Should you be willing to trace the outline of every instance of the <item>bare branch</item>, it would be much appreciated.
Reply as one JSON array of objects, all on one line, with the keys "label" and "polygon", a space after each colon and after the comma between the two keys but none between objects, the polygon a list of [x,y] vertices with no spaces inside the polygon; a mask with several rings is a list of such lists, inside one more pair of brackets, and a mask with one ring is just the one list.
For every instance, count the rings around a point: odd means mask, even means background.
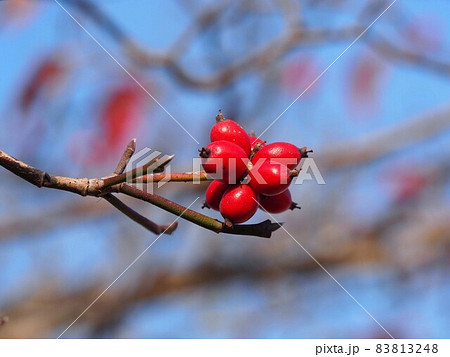
[{"label": "bare branch", "polygon": [[136,140],[135,138],[130,141],[125,150],[115,170],[114,171],[113,175],[119,175],[123,173],[128,163],[135,151],[136,145]]},{"label": "bare branch", "polygon": [[175,155],[165,156],[160,159],[156,158],[141,167],[135,168],[128,172],[115,176],[104,178],[104,187],[110,187],[124,182],[128,179],[134,179],[143,175],[150,171],[151,172],[158,172],[163,170],[165,165],[172,161]]},{"label": "bare branch", "polygon": [[450,129],[450,107],[447,106],[431,113],[423,114],[414,119],[407,122],[402,125],[380,131],[353,141],[332,145],[321,151],[316,158],[322,168],[329,170],[342,169],[351,166],[373,161],[413,144],[426,140],[445,131]]},{"label": "bare branch", "polygon": [[112,194],[107,194],[102,197],[116,208],[134,221],[141,225],[148,230],[156,234],[160,234],[162,233],[167,234],[171,234],[177,227],[178,223],[176,221],[170,225],[159,225],[145,217],[140,214],[128,206],[119,199]]},{"label": "bare branch", "polygon": [[245,225],[236,225],[228,227],[222,222],[210,217],[189,209],[158,195],[142,191],[126,183],[119,186],[119,192],[123,193],[135,198],[148,202],[204,228],[218,233],[223,232],[221,233],[256,236],[266,238],[270,238],[272,232],[280,228],[280,224],[273,224],[269,221],[261,222],[257,224]]}]

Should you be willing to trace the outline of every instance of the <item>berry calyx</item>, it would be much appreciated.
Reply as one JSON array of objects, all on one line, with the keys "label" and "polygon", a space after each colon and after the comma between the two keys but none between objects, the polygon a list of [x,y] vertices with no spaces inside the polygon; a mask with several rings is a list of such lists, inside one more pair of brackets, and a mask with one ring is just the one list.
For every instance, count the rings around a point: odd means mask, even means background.
[{"label": "berry calyx", "polygon": [[254,215],[257,210],[258,206],[259,195],[254,192],[248,185],[242,184],[229,187],[222,197],[219,208],[221,214],[225,219],[230,221],[234,224],[238,223],[242,223],[250,219]]},{"label": "berry calyx", "polygon": [[242,127],[236,122],[232,120],[228,119],[224,119],[220,111],[219,114],[216,118],[217,123],[212,127],[210,134],[210,138],[212,142],[223,140],[231,142],[241,147],[245,151],[247,158],[250,154],[251,150],[251,146],[250,139],[248,135]]},{"label": "berry calyx", "polygon": [[279,162],[285,165],[290,169],[294,169],[300,161],[301,157],[307,157],[307,149],[305,148],[300,149],[296,146],[292,144],[285,142],[277,142],[266,145],[262,148],[254,155],[252,159],[252,163],[256,163],[260,159],[272,159],[271,161]]},{"label": "berry calyx", "polygon": [[249,183],[250,187],[257,193],[269,196],[277,195],[287,190],[292,180],[291,170],[286,166],[278,162],[270,162],[268,159],[263,161],[260,161],[250,170],[249,175],[250,180]]},{"label": "berry calyx", "polygon": [[240,146],[228,141],[220,140],[211,143],[200,150],[200,156],[202,159],[202,165],[205,172],[212,175],[214,178],[223,182],[227,182],[236,183],[247,171],[247,163],[248,159],[246,154]]},{"label": "berry calyx", "polygon": [[266,145],[266,141],[263,140],[256,136],[254,132],[252,130],[249,135],[251,146],[252,151],[257,144],[259,149]]},{"label": "berry calyx", "polygon": [[223,195],[228,188],[228,184],[225,183],[220,181],[215,180],[210,183],[210,184],[207,189],[205,195],[205,199],[204,206],[213,209],[217,211],[219,210],[220,201],[221,201]]},{"label": "berry calyx", "polygon": [[287,190],[277,195],[271,196],[260,195],[260,204],[262,208],[266,211],[270,213],[281,213],[289,209],[293,210],[296,208],[300,208],[296,203],[292,201],[291,194],[289,190]]}]

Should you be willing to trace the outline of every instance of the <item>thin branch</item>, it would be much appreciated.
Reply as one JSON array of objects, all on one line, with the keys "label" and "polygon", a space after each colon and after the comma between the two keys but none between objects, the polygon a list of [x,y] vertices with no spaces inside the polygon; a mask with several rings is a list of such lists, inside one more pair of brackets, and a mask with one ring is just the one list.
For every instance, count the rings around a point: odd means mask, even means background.
[{"label": "thin branch", "polygon": [[432,112],[418,115],[417,117],[400,125],[384,129],[357,139],[340,143],[331,144],[319,152],[315,159],[320,167],[320,169],[333,170],[344,169],[353,166],[375,161],[395,152],[404,149],[411,145],[418,145],[422,142],[450,130],[450,106],[445,106]]},{"label": "thin branch", "polygon": [[83,196],[99,196],[103,185],[103,179],[73,178],[51,175],[34,167],[24,163],[0,150],[0,165],[4,167],[11,172],[32,184],[38,187],[43,187],[57,189],[71,192],[79,194]]},{"label": "thin branch", "polygon": [[141,225],[148,230],[156,234],[160,234],[162,233],[167,234],[171,234],[177,227],[177,222],[172,223],[171,225],[159,225],[156,223],[143,216],[128,206],[119,199],[110,193],[103,196],[102,197],[112,205],[131,219]]},{"label": "thin branch", "polygon": [[113,175],[119,175],[123,173],[128,163],[135,151],[136,145],[136,140],[135,138],[130,141],[125,150],[115,170],[114,171]]},{"label": "thin branch", "polygon": [[174,182],[192,182],[205,181],[209,181],[214,180],[209,176],[208,176],[206,172],[187,172],[183,173],[162,173],[150,174],[142,176],[133,180],[133,183],[156,183],[161,181]]},{"label": "thin branch", "polygon": [[429,70],[441,75],[450,76],[450,62],[446,62],[441,60],[431,58],[431,57],[409,49],[399,47],[399,46],[391,42],[386,38],[382,38],[379,35],[376,39],[367,41],[370,48],[383,58],[387,58],[391,60],[401,62]]},{"label": "thin branch", "polygon": [[272,232],[280,228],[280,225],[271,223],[269,220],[256,224],[246,225],[236,225],[228,227],[222,222],[210,217],[189,209],[185,207],[160,196],[140,190],[135,187],[128,184],[120,184],[119,192],[123,193],[135,198],[148,202],[204,228],[219,233],[257,236],[265,238],[270,238]]},{"label": "thin branch", "polygon": [[151,172],[155,172],[162,171],[167,164],[172,161],[175,155],[171,155],[169,156],[165,156],[160,159],[156,158],[152,160],[146,164],[140,167],[135,168],[130,171],[121,174],[116,176],[108,177],[103,179],[104,183],[104,187],[109,187],[134,179],[143,175],[150,171]]}]

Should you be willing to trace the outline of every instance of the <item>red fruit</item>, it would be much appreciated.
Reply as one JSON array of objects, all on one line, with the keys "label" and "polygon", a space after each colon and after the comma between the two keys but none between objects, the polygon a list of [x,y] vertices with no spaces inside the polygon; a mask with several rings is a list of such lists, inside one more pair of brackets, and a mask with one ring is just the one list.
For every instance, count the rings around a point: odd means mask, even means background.
[{"label": "red fruit", "polygon": [[224,218],[229,220],[233,223],[243,223],[252,217],[257,210],[259,197],[248,185],[240,184],[241,185],[230,186],[224,194],[220,203],[220,213]]},{"label": "red fruit", "polygon": [[292,180],[288,167],[280,163],[276,162],[271,163],[268,159],[264,161],[261,161],[250,170],[249,174],[250,180],[249,184],[255,192],[269,196],[277,195],[287,190]]},{"label": "red fruit", "polygon": [[210,138],[212,142],[218,141],[222,140],[234,143],[242,148],[248,157],[250,154],[251,148],[250,139],[248,135],[240,125],[234,121],[229,119],[224,120],[218,119],[219,121],[212,128],[210,134]]},{"label": "red fruit", "polygon": [[200,151],[200,155],[202,158],[202,165],[205,171],[215,177],[214,178],[224,182],[236,183],[247,171],[247,167],[248,157],[244,150],[239,146],[228,141],[214,141]]},{"label": "red fruit", "polygon": [[290,169],[294,169],[298,164],[302,156],[300,149],[296,146],[292,144],[285,142],[276,142],[267,145],[262,148],[256,153],[252,159],[252,163],[256,164],[259,159],[273,159],[272,162],[279,162],[285,165]]},{"label": "red fruit", "polygon": [[287,190],[277,195],[271,196],[267,196],[261,195],[260,200],[260,204],[267,212],[272,213],[280,213],[290,209],[298,208],[297,207],[296,203],[292,203],[291,194],[289,190]]},{"label": "red fruit", "polygon": [[218,211],[219,209],[220,202],[222,198],[223,195],[229,186],[228,185],[228,184],[216,180],[211,182],[206,191],[205,195],[206,203],[207,207]]}]

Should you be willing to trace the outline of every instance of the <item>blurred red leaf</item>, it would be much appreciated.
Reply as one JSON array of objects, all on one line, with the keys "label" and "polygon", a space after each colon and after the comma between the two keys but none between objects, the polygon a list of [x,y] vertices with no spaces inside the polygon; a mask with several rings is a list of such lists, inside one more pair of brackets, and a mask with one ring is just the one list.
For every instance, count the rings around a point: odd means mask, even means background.
[{"label": "blurred red leaf", "polygon": [[358,57],[351,68],[349,77],[350,85],[348,99],[351,110],[356,111],[363,109],[366,114],[368,111],[372,112],[378,109],[381,95],[382,92],[380,87],[387,74],[386,67],[378,60],[373,55],[365,54],[359,57]]},{"label": "blurred red leaf", "polygon": [[31,0],[7,0],[1,2],[1,8],[0,17],[3,24],[8,24],[13,23],[17,25],[22,25],[26,24],[37,14],[39,6],[39,1]]},{"label": "blurred red leaf", "polygon": [[441,19],[435,16],[425,15],[421,15],[410,20],[404,29],[403,36],[406,42],[412,47],[418,49],[423,52],[430,52],[438,50],[442,45],[444,30],[445,27]]},{"label": "blurred red leaf", "polygon": [[112,90],[105,99],[100,115],[100,121],[103,133],[106,141],[105,143],[110,150],[122,149],[128,142],[132,136],[136,136],[139,124],[141,123],[144,98],[142,89],[133,84],[120,85]]},{"label": "blurred red leaf", "polygon": [[90,167],[95,166],[102,169],[102,164],[107,165],[111,164],[104,159],[105,147],[102,141],[99,139],[94,130],[82,129],[74,132],[68,139],[66,149],[71,161],[81,167]]},{"label": "blurred red leaf", "polygon": [[144,115],[146,100],[145,92],[134,83],[118,84],[107,91],[101,103],[97,118],[98,122],[98,130],[85,128],[74,133],[68,142],[67,149],[68,153],[74,162],[83,167],[109,167],[116,161],[130,139],[139,136]]},{"label": "blurred red leaf", "polygon": [[[281,86],[290,94],[297,96],[305,90],[319,75],[319,69],[316,57],[302,54],[290,60],[281,72],[280,81]],[[304,95],[311,95],[317,88],[317,82],[312,87],[307,90]]]},{"label": "blurred red leaf", "polygon": [[433,177],[433,172],[429,171],[420,171],[411,165],[406,165],[391,167],[391,166],[384,170],[383,177],[387,178],[387,182],[391,188],[390,193],[394,203],[402,203],[410,199],[414,198],[426,189],[432,181]]},{"label": "blurred red leaf", "polygon": [[39,96],[44,93],[47,94],[54,93],[59,86],[65,70],[60,58],[56,56],[51,56],[43,60],[36,68],[26,83],[20,97],[20,108],[26,113]]}]

